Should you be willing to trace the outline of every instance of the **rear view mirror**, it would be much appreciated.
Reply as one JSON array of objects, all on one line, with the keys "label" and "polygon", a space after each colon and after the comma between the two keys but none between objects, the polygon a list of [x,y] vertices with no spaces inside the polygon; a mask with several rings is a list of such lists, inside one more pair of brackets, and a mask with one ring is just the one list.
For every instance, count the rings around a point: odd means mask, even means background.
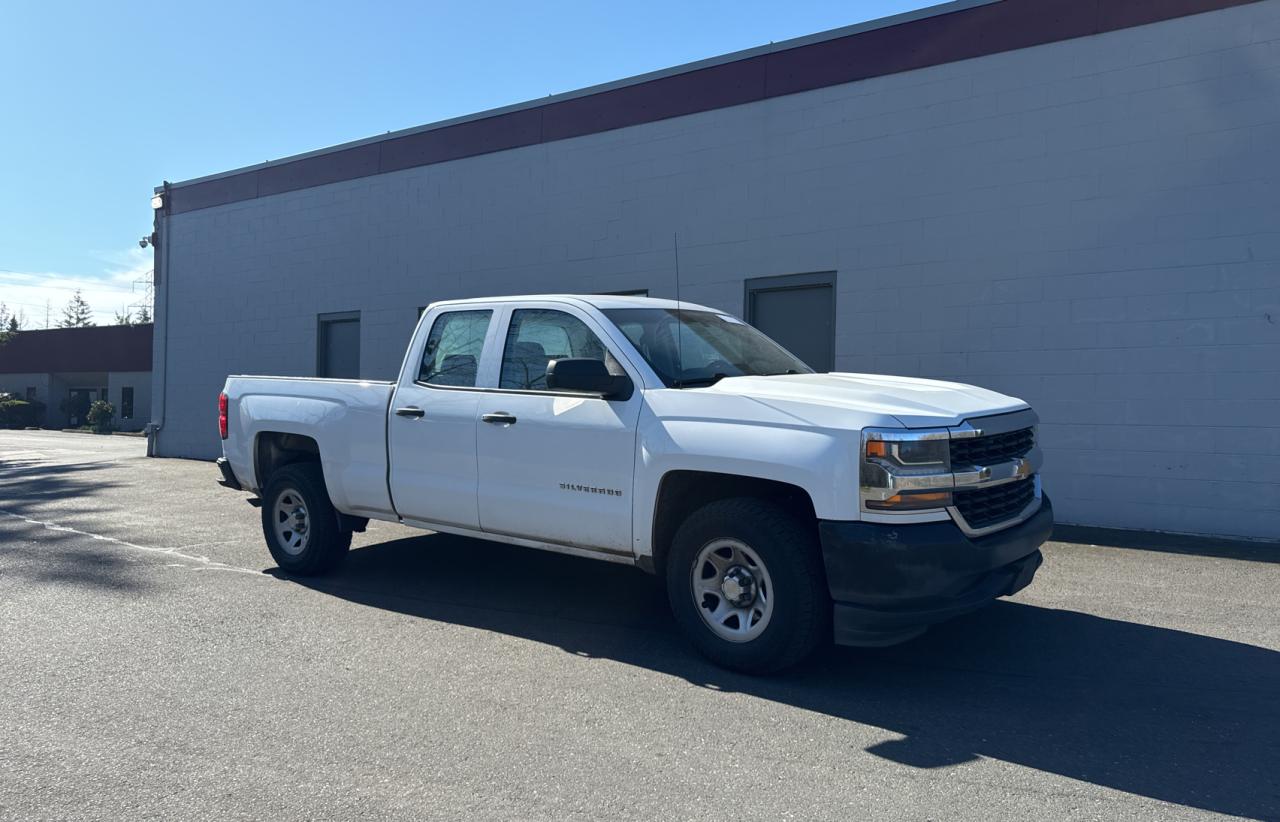
[{"label": "rear view mirror", "polygon": [[633,389],[632,381],[625,375],[613,375],[609,373],[604,362],[598,359],[582,358],[565,358],[549,361],[546,371],[546,383],[549,390],[574,391],[599,394],[608,399],[626,399],[630,397]]}]

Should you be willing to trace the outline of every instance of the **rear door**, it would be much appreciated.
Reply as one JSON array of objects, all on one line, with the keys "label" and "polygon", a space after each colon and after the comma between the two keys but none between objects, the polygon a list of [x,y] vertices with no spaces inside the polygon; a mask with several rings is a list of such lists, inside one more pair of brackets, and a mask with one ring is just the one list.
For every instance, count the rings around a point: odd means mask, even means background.
[{"label": "rear door", "polygon": [[475,387],[496,311],[493,306],[448,306],[427,319],[425,340],[420,333],[411,349],[387,418],[391,492],[397,513],[408,520],[478,529],[476,429],[482,395]]},{"label": "rear door", "polygon": [[[641,379],[610,347],[592,315],[567,303],[524,304],[506,311],[501,332],[494,335],[495,355],[501,357],[497,389],[483,393],[477,435],[480,522],[484,531],[632,556],[631,513],[636,431],[641,402]],[[544,374],[549,361],[566,357],[587,357],[603,359],[612,373],[628,373],[637,388],[627,400],[606,400],[596,396],[550,391]]]}]

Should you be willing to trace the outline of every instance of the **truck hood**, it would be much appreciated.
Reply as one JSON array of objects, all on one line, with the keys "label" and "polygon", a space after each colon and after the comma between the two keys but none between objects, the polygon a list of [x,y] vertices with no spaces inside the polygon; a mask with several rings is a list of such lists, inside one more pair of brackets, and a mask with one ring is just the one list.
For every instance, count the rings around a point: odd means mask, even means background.
[{"label": "truck hood", "polygon": [[904,427],[913,428],[955,425],[967,418],[1009,412],[1028,407],[1022,400],[971,385],[927,379],[870,374],[830,373],[726,378],[698,392],[749,398],[785,414],[803,418],[817,425],[839,424],[854,416],[864,420],[891,417]]}]

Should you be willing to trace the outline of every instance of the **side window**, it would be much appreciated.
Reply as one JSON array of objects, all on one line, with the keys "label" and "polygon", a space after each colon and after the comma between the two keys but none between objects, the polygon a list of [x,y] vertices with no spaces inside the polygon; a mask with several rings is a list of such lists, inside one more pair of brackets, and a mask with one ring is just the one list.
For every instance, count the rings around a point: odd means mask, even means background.
[{"label": "side window", "polygon": [[568,358],[590,358],[605,361],[610,373],[619,374],[624,372],[599,339],[580,319],[562,311],[542,309],[518,309],[513,312],[506,336],[500,378],[500,387],[508,389],[543,390],[547,388],[545,371],[550,360]]},{"label": "side window", "polygon": [[475,387],[479,360],[492,314],[492,310],[448,311],[435,319],[426,342],[417,380],[426,384],[444,386]]}]

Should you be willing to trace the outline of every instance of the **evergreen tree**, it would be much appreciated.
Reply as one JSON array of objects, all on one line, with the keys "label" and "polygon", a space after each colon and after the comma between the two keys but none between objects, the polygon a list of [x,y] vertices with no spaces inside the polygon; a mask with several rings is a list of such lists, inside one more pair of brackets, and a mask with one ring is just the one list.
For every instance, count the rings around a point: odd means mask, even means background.
[{"label": "evergreen tree", "polygon": [[143,305],[139,307],[135,316],[135,324],[145,324],[153,322],[149,306],[144,303]]},{"label": "evergreen tree", "polygon": [[6,305],[0,301],[0,344],[5,343],[20,331],[24,323],[25,319],[19,312],[10,313]]},{"label": "evergreen tree", "polygon": [[94,326],[93,313],[89,305],[82,297],[81,292],[77,289],[71,299],[63,310],[63,318],[58,322],[58,326],[63,328],[86,327]]},{"label": "evergreen tree", "polygon": [[134,325],[133,316],[128,307],[116,311],[114,315],[114,325]]}]

